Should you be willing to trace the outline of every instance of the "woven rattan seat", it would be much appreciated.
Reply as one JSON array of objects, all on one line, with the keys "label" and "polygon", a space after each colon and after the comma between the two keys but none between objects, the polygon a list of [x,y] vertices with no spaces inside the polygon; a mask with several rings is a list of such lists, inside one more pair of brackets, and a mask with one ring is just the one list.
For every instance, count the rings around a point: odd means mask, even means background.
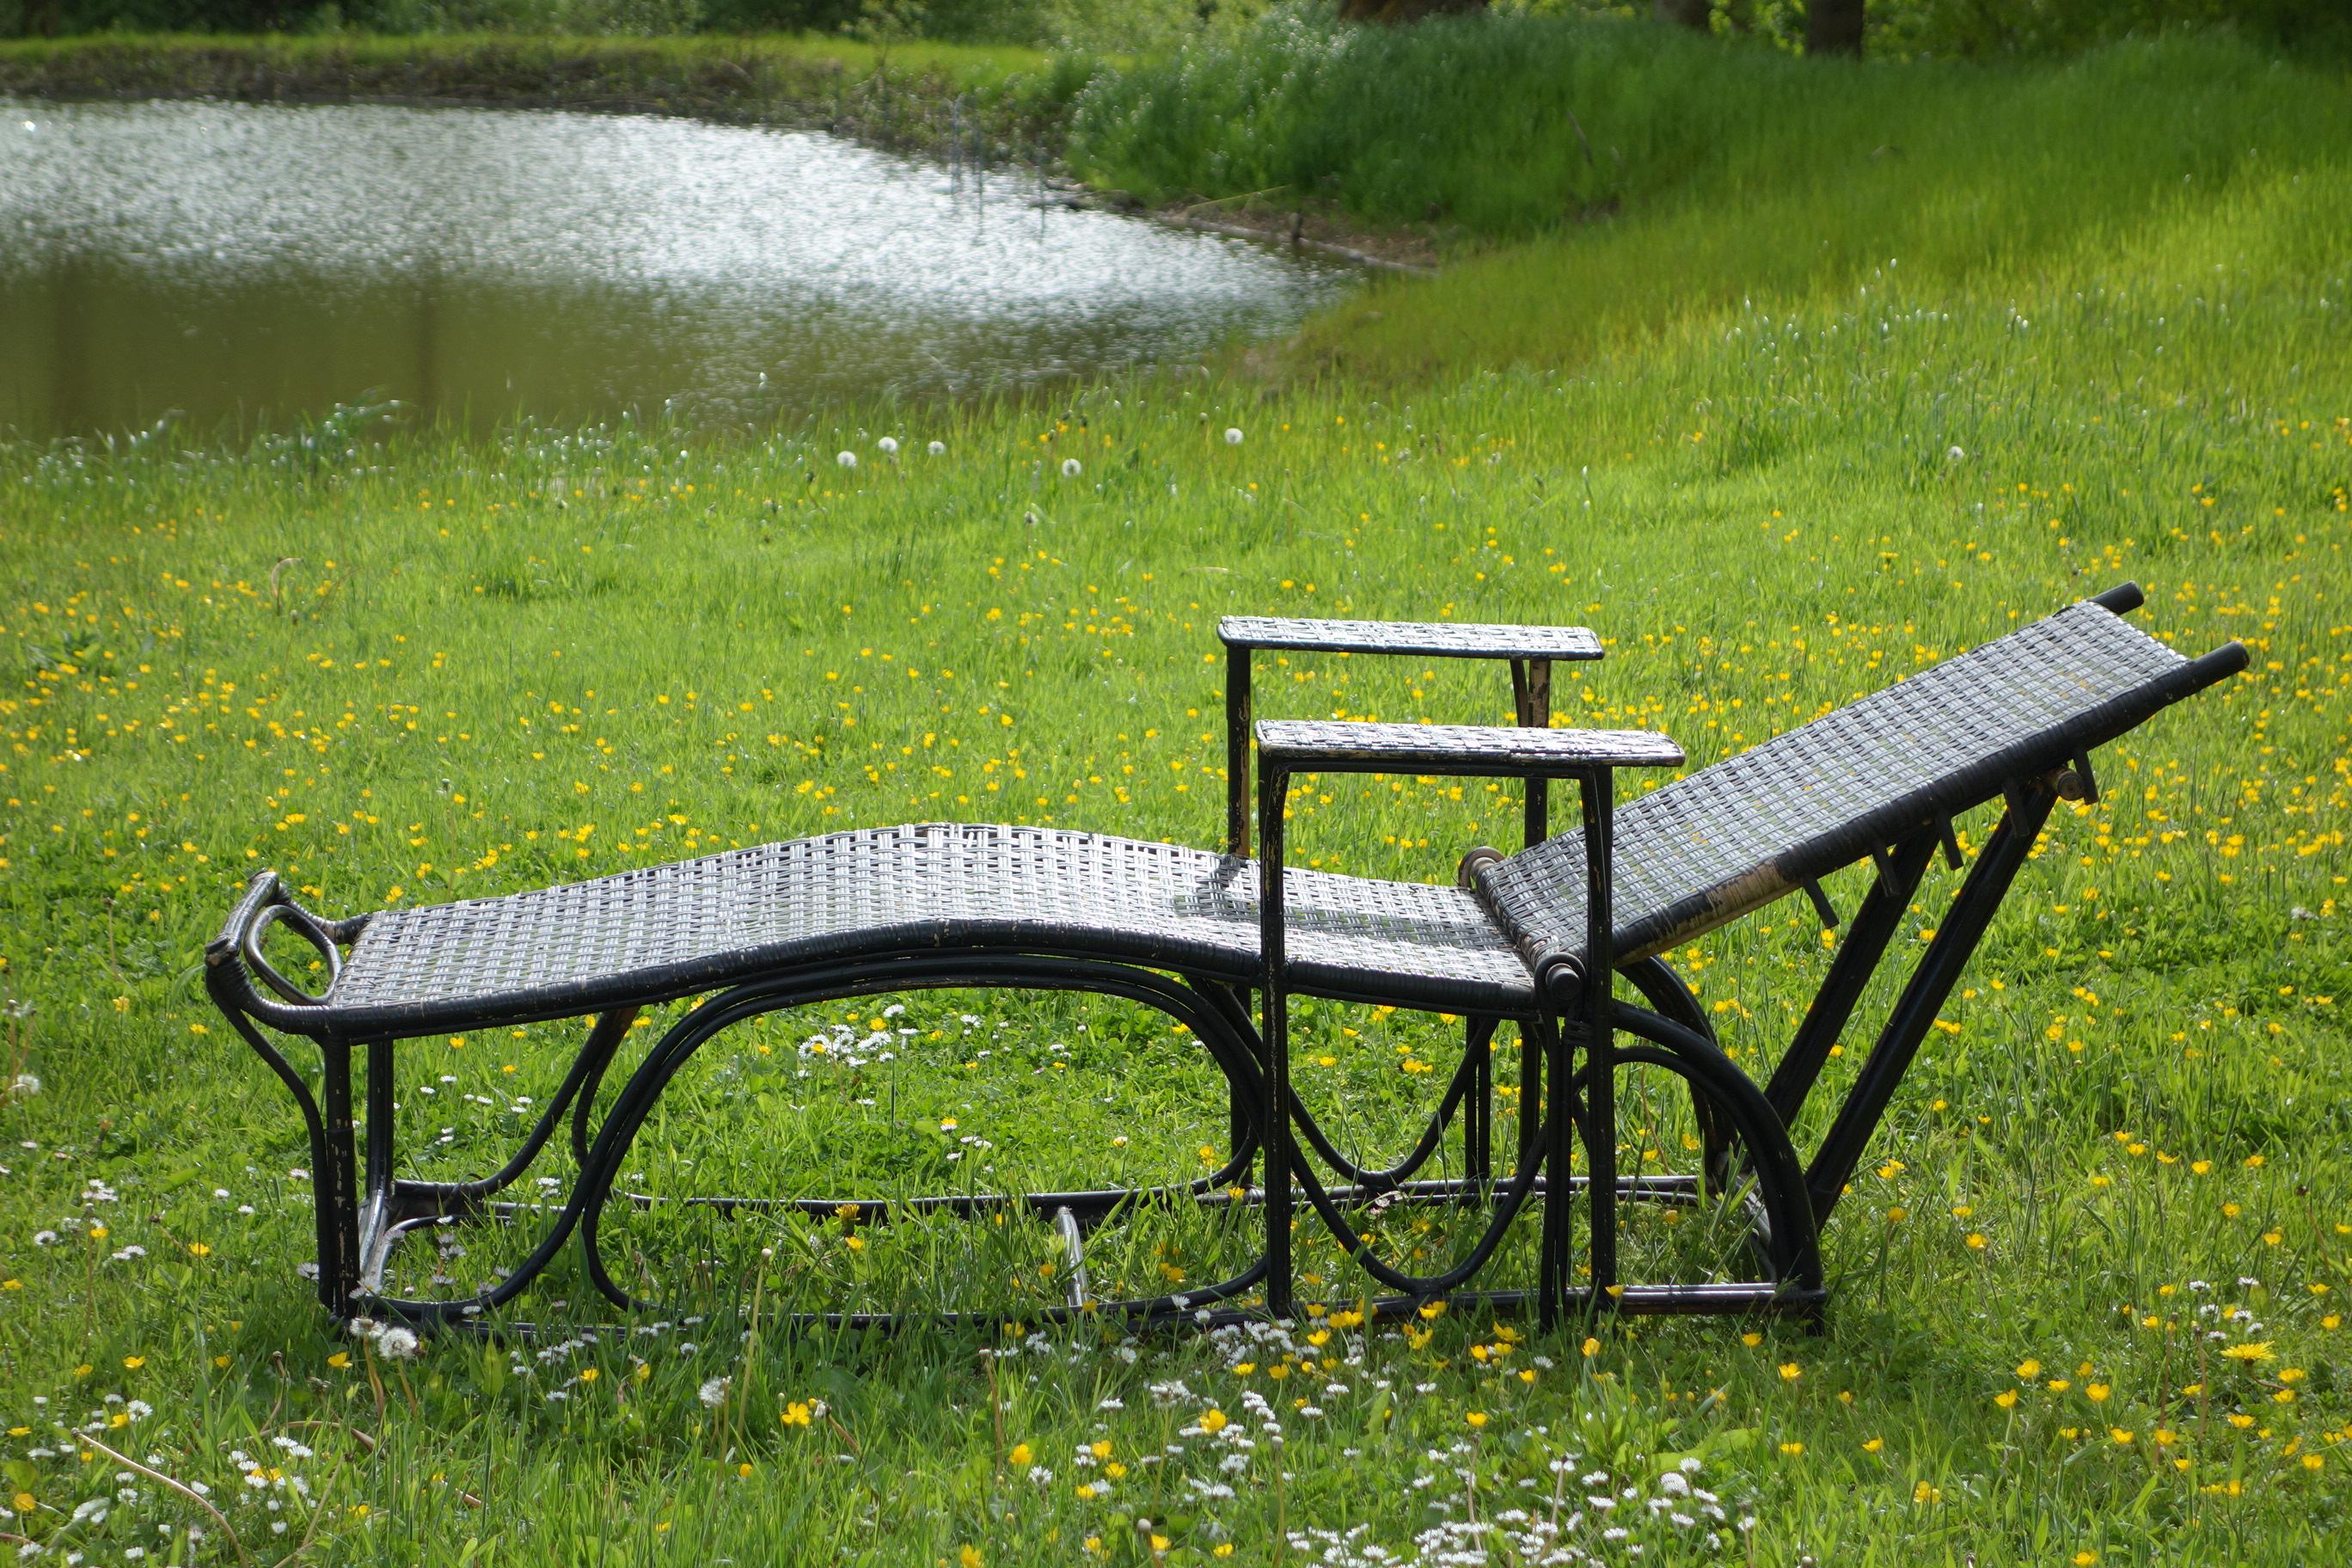
[{"label": "woven rattan seat", "polygon": [[[562,1015],[705,991],[793,963],[853,954],[990,947],[1034,952],[1076,952],[1246,982],[1259,953],[1257,875],[1254,864],[1164,844],[1031,827],[931,824],[857,831],[755,847],[516,895],[372,915],[330,996],[325,1022],[347,1036],[458,1026],[508,1015]],[[1457,889],[1291,870],[1286,886],[1291,952],[1304,986],[1348,994],[1385,994],[1464,1007],[1523,1007],[1533,994],[1526,968],[1473,895]]]}]

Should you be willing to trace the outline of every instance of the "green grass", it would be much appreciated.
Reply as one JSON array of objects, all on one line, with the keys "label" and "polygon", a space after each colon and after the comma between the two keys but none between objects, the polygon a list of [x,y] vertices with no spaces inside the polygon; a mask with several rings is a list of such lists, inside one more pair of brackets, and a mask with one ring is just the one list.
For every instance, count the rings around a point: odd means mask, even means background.
[{"label": "green grass", "polygon": [[[629,426],[478,440],[334,422],[234,449],[149,440],[0,455],[0,973],[13,1000],[0,1069],[41,1082],[0,1107],[0,1400],[9,1531],[103,1562],[234,1557],[195,1504],[118,1469],[59,1423],[212,1493],[253,1561],[356,1562],[1079,1562],[1325,1561],[1315,1530],[1363,1530],[1334,1561],[1435,1560],[1442,1526],[1501,1520],[1494,1561],[1522,1563],[1520,1509],[1606,1562],[1626,1561],[1588,1499],[1698,1458],[1733,1538],[1618,1506],[1649,1563],[2312,1563],[2347,1530],[2352,1077],[2344,1047],[2352,440],[2341,152],[2204,158],[2198,115],[2152,119],[2103,205],[2013,171],[2040,143],[1989,136],[1985,184],[2061,210],[2004,221],[1948,162],[1843,201],[1793,155],[1756,150],[1744,200],[1815,223],[1848,272],[1786,263],[1769,232],[1708,247],[1672,181],[1625,219],[1384,290],[1312,331],[1289,375],[1106,384],[1054,409],[856,410],[752,442]],[[2190,653],[2242,637],[2253,668],[2102,753],[2103,803],[2061,813],[1903,1091],[1829,1234],[1829,1332],[1651,1322],[1508,1347],[1485,1318],[1258,1342],[918,1334],[888,1343],[791,1338],[733,1317],[521,1346],[443,1341],[402,1362],[325,1337],[304,1281],[308,1154],[278,1090],[204,1005],[194,963],[243,877],[268,864],[331,912],[496,892],[848,825],[966,816],[1213,843],[1222,814],[1215,616],[1236,610],[1591,623],[1612,654],[1557,694],[1562,721],[1659,726],[1704,763],[2125,576],[2149,586],[2143,623]],[[1106,1003],[911,995],[885,1061],[870,998],[720,1037],[638,1145],[649,1186],[884,1191],[1189,1174],[1222,1142],[1214,1083],[1161,1022]],[[698,1303],[911,1300],[1021,1307],[1053,1289],[1046,1238],[1027,1227],[712,1227],[629,1218],[612,1254]],[[1507,788],[1329,778],[1294,797],[1298,859],[1361,874],[1446,879],[1462,847],[1513,832]],[[469,1169],[551,1092],[572,1038],[555,1029],[421,1042],[402,1058],[403,1131],[425,1170]],[[1459,1050],[1443,1022],[1318,1004],[1298,1026],[1302,1090],[1369,1148],[1394,1147]],[[1735,1049],[1761,1073],[1820,976],[1822,938],[1797,901],[1676,955]],[[1321,658],[1268,667],[1262,712],[1499,721],[1508,698],[1493,670]],[[1101,1239],[1106,1285],[1212,1278],[1241,1239],[1189,1219]],[[2217,51],[2236,126],[2326,123]],[[472,1232],[439,1271],[470,1288],[511,1243]],[[533,1300],[559,1325],[587,1309],[568,1260]],[[1659,1163],[1687,1161],[1671,1108],[1637,1100]],[[1301,1263],[1337,1300],[1355,1289],[1328,1247]],[[1458,1246],[1458,1226],[1392,1227],[1399,1247]],[[1957,879],[1937,869],[1911,930],[1932,927]],[[2063,101],[2064,72],[1985,82]],[[1477,316],[1526,309],[1516,354]],[[239,1480],[239,1452],[308,1486]],[[1960,255],[1967,212],[1988,227],[1982,263]],[[1583,306],[1537,313],[1540,279]]]},{"label": "green grass", "polygon": [[[2143,218],[2186,182],[2192,197],[2252,163],[2286,171],[2337,158],[2352,128],[2342,67],[2289,63],[2229,39],[2188,37],[2106,47],[2057,67],[2000,68],[1925,62],[1855,67],[1689,36],[1641,22],[1565,25],[1524,14],[1393,29],[1335,26],[1312,9],[1284,8],[1250,32],[1098,74],[1075,105],[1070,161],[1094,179],[1154,199],[1260,195],[1281,203],[1332,204],[1376,224],[1435,224],[1465,242],[1553,235],[1616,213],[1673,217],[1680,245],[1741,256],[1743,282],[1778,286],[1842,278],[1858,258],[1902,253],[1909,265],[1967,268],[2069,247]],[[1594,251],[1629,254],[1613,234],[1593,239]]]}]

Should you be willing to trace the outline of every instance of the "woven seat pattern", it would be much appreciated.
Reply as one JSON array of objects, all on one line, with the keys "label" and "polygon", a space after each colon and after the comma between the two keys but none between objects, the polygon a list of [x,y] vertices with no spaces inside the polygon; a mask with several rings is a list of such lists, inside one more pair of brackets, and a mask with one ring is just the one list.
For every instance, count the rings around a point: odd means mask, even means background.
[{"label": "woven seat pattern", "polygon": [[[1018,826],[933,824],[856,831],[760,847],[511,896],[377,913],[368,918],[320,1020],[348,1037],[549,1016],[684,995],[824,959],[980,948],[1120,960],[1246,982],[1258,973],[1259,920],[1256,864],[1163,844]],[[1287,948],[1301,988],[1465,1007],[1524,1007],[1533,993],[1525,965],[1471,892],[1294,869],[1286,873]]]},{"label": "woven seat pattern", "polygon": [[[1993,798],[2011,782],[2051,769],[2132,727],[2174,699],[2186,660],[2095,603],[2082,602],[1625,805],[1616,812],[1614,858],[1618,958],[1643,957],[1720,925],[1920,829]],[[1524,951],[1581,952],[1585,880],[1581,837],[1571,831],[1479,871],[1480,889]]]}]

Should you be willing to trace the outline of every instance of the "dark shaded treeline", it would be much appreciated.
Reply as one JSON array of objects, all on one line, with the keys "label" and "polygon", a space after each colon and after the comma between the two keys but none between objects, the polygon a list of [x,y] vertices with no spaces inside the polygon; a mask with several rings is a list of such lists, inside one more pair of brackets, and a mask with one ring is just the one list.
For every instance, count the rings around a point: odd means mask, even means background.
[{"label": "dark shaded treeline", "polygon": [[[1267,0],[0,0],[0,37],[72,36],[101,31],[257,34],[349,28],[393,34],[464,31],[551,34],[816,33],[963,42],[1055,44],[1076,28],[1080,43],[1120,51],[1268,10]],[[2186,29],[2233,31],[2263,47],[2301,53],[2352,54],[2352,0],[1287,0],[1291,8],[1321,9],[1368,24],[1407,24],[1427,16],[1499,11],[1654,16],[1662,24],[1727,37],[1758,37],[1809,53],[1996,58],[2067,54],[2118,39]],[[1119,37],[1089,39],[1088,16]]]}]

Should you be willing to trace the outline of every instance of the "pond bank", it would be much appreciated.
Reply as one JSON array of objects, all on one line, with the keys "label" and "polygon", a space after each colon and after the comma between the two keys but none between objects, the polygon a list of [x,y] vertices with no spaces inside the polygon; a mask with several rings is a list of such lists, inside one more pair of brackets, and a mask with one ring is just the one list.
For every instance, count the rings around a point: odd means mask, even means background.
[{"label": "pond bank", "polygon": [[533,108],[682,116],[720,122],[824,131],[886,149],[1030,163],[1059,153],[1069,102],[1087,76],[1035,50],[921,45],[880,49],[840,39],[422,37],[97,37],[0,44],[0,94],[63,101],[205,99],[258,103],[350,103]]}]

